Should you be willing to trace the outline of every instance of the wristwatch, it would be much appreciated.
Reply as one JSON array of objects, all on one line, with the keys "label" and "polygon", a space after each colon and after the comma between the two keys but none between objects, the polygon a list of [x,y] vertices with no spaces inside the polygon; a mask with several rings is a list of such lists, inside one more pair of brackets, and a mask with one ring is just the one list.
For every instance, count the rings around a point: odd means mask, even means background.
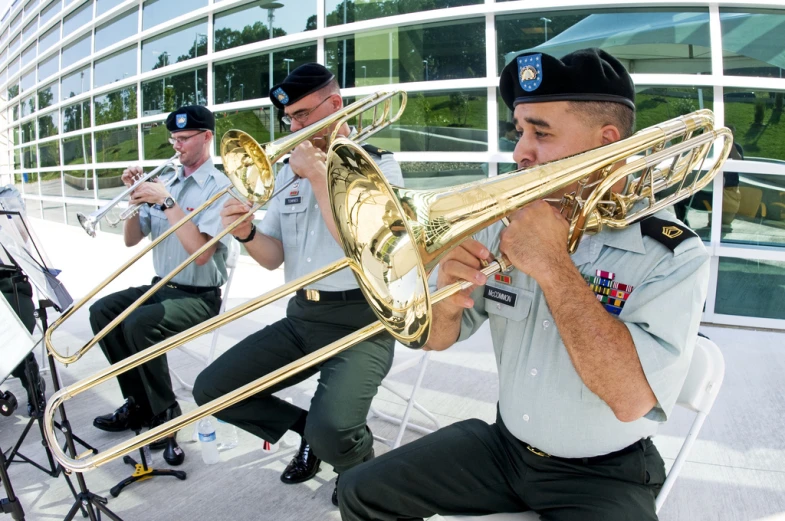
[{"label": "wristwatch", "polygon": [[170,196],[169,196],[164,199],[164,200],[161,206],[162,211],[165,211],[174,207],[175,203],[174,199]]}]

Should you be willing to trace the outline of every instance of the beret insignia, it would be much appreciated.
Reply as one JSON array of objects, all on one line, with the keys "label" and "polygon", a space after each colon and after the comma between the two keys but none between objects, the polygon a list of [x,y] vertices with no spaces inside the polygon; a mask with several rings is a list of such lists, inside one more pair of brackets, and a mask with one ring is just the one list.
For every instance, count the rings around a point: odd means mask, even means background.
[{"label": "beret insignia", "polygon": [[177,114],[176,117],[176,126],[181,129],[185,127],[187,124],[187,114]]},{"label": "beret insignia", "polygon": [[279,87],[273,92],[273,96],[282,104],[285,105],[288,103],[289,99],[288,95],[287,95],[281,87]]},{"label": "beret insignia", "polygon": [[521,88],[528,92],[534,91],[541,85],[543,77],[543,73],[541,53],[523,56],[519,56],[517,59],[519,81]]}]

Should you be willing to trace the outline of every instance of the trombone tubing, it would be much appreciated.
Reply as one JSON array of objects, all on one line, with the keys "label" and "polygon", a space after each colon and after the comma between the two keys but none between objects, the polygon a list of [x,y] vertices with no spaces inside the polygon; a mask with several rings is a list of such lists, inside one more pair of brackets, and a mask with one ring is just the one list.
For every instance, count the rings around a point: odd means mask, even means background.
[{"label": "trombone tubing", "polygon": [[[280,382],[304,370],[319,364],[339,353],[385,330],[384,324],[377,321],[247,384],[192,411],[92,456],[82,458],[87,453],[70,459],[58,443],[53,425],[55,410],[67,400],[125,371],[138,366],[157,356],[252,312],[298,289],[314,282],[346,267],[359,270],[350,259],[344,258],[261,296],[147,349],[111,366],[95,375],[64,388],[52,395],[48,401],[44,415],[44,434],[56,460],[70,472],[82,472],[89,471],[173,433],[206,417],[214,414]],[[472,286],[471,282],[461,281],[433,293],[432,300],[434,304],[456,293]],[[503,261],[494,261],[481,271],[487,276],[502,271],[504,266]]]}]

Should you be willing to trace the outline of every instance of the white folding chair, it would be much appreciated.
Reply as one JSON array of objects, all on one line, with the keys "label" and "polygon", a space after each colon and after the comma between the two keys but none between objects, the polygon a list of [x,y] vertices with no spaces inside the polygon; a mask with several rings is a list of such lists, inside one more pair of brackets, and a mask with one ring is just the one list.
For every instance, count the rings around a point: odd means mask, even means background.
[{"label": "white folding chair", "polygon": [[[226,264],[228,275],[227,281],[223,288],[221,305],[219,310],[219,314],[224,313],[227,305],[229,293],[232,283],[240,254],[240,249],[235,240],[229,244]],[[179,350],[202,364],[206,367],[214,360],[220,329],[213,332],[210,350],[206,357],[186,346],[181,347]],[[193,391],[193,383],[185,381],[170,365],[170,374],[187,393],[175,393],[178,399],[194,402],[191,392]]]},{"label": "white folding chair", "polygon": [[[415,366],[419,365],[419,371],[414,386],[408,395],[399,391],[390,385],[386,380],[380,385],[402,399],[407,404],[403,416],[399,418],[379,411],[375,406],[371,405],[369,416],[374,416],[386,421],[400,426],[394,439],[389,439],[374,435],[374,439],[396,449],[400,445],[406,429],[423,434],[431,433],[440,428],[440,423],[431,413],[415,400],[416,394],[420,388],[431,352],[426,350],[422,355],[393,366],[388,376],[395,374]],[[433,424],[433,428],[431,428],[416,424],[410,421],[410,416],[413,408],[418,410],[422,414]]]},{"label": "white folding chair", "polygon": [[[719,348],[708,338],[698,337],[688,374],[676,403],[697,413],[676,458],[656,499],[656,512],[659,512],[674,484],[713,405],[723,381],[725,370],[724,358]],[[432,521],[439,519],[458,521],[535,521],[541,519],[535,512],[511,513],[480,516],[465,516],[433,517]]]}]

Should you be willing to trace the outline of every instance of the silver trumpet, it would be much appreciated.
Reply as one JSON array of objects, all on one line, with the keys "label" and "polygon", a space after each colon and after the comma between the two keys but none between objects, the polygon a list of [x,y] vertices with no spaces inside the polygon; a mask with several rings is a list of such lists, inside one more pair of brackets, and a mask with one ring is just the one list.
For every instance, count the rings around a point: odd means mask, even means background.
[{"label": "silver trumpet", "polygon": [[[83,228],[91,237],[95,237],[95,229],[97,224],[100,220],[105,218],[106,222],[112,227],[116,227],[119,223],[132,217],[137,213],[141,204],[129,205],[120,215],[118,219],[112,221],[108,216],[110,211],[129,195],[143,183],[155,179],[169,168],[175,168],[179,154],[178,152],[163,164],[138,178],[134,184],[118,195],[108,203],[88,215],[78,212],[76,217]],[[168,188],[175,180],[177,176],[173,176],[165,185]]]}]

